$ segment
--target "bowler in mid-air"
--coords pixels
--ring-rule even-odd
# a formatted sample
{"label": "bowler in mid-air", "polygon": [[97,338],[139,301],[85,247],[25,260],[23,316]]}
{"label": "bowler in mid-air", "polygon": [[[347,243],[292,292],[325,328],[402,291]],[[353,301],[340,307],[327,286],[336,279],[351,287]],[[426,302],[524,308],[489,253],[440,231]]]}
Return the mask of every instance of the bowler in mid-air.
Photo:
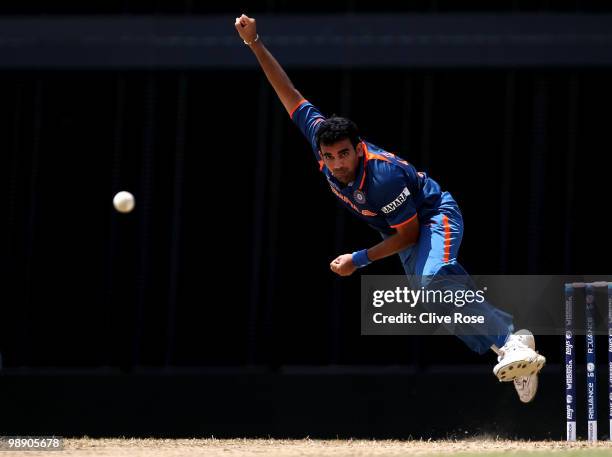
{"label": "bowler in mid-air", "polygon": [[[463,219],[458,205],[450,194],[442,190],[438,183],[403,159],[361,138],[356,123],[344,117],[326,117],[295,88],[283,69],[264,45],[263,40],[257,32],[255,19],[243,14],[235,20],[235,27],[243,41],[253,52],[268,80],[293,121],[308,140],[320,169],[332,192],[344,207],[379,233],[384,240],[370,248],[340,255],[330,263],[330,270],[341,276],[347,276],[371,263],[399,253],[406,275],[420,280],[419,287],[427,287],[438,278],[469,275],[456,259],[463,234]],[[546,359],[535,351],[534,336],[527,330],[514,331],[513,316],[493,306],[486,301],[470,304],[472,313],[483,316],[487,323],[487,334],[456,334],[470,349],[482,355],[491,348],[499,357],[492,373],[501,381],[512,381],[521,401],[530,402],[535,396],[538,385],[538,374],[544,365]],[[444,314],[449,312],[432,302],[428,311]]]}

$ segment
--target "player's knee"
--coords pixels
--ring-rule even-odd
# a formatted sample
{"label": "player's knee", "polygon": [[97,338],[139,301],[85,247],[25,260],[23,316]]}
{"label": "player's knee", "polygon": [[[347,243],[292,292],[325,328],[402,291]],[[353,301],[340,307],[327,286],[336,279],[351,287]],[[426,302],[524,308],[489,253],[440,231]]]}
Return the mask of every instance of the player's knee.
{"label": "player's knee", "polygon": [[467,275],[467,273],[457,261],[453,260],[448,262],[440,262],[425,264],[416,274],[420,287],[428,288],[437,281],[434,281],[441,276],[460,275]]}

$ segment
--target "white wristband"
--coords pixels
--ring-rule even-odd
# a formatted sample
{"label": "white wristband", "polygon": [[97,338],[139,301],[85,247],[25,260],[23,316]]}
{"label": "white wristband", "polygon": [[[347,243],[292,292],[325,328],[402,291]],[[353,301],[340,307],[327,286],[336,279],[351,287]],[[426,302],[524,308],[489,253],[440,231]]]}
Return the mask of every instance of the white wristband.
{"label": "white wristband", "polygon": [[252,46],[251,45],[259,40],[259,36],[257,33],[256,36],[251,42],[247,42],[246,40],[243,40],[244,44],[248,46]]}

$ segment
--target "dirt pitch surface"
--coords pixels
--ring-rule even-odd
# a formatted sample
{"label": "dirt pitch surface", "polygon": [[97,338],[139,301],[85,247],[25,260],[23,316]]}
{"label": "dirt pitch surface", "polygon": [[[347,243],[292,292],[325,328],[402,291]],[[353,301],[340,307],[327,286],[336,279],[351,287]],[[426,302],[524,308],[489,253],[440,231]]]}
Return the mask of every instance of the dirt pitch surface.
{"label": "dirt pitch surface", "polygon": [[192,456],[229,457],[303,457],[310,456],[333,457],[385,457],[447,455],[460,453],[461,457],[476,456],[490,456],[534,454],[553,454],[557,456],[612,456],[612,442],[604,441],[592,444],[583,441],[571,443],[551,441],[532,442],[489,439],[470,439],[458,441],[446,440],[442,441],[346,440],[270,440],[235,439],[231,440],[211,439],[82,439],[65,439],[64,450],[40,452],[0,452],[0,457],[11,455],[30,457],[37,455],[49,457],[69,455],[74,456],[133,456],[164,457]]}

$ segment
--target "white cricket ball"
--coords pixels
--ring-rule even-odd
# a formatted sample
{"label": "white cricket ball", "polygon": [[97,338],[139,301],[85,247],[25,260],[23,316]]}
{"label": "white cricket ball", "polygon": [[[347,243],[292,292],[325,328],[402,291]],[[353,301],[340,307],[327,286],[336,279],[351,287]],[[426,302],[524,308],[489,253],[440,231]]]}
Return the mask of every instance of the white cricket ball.
{"label": "white cricket ball", "polygon": [[113,199],[113,204],[116,210],[122,213],[127,213],[131,212],[134,208],[135,204],[135,200],[133,195],[129,192],[125,191],[121,191],[116,194]]}

